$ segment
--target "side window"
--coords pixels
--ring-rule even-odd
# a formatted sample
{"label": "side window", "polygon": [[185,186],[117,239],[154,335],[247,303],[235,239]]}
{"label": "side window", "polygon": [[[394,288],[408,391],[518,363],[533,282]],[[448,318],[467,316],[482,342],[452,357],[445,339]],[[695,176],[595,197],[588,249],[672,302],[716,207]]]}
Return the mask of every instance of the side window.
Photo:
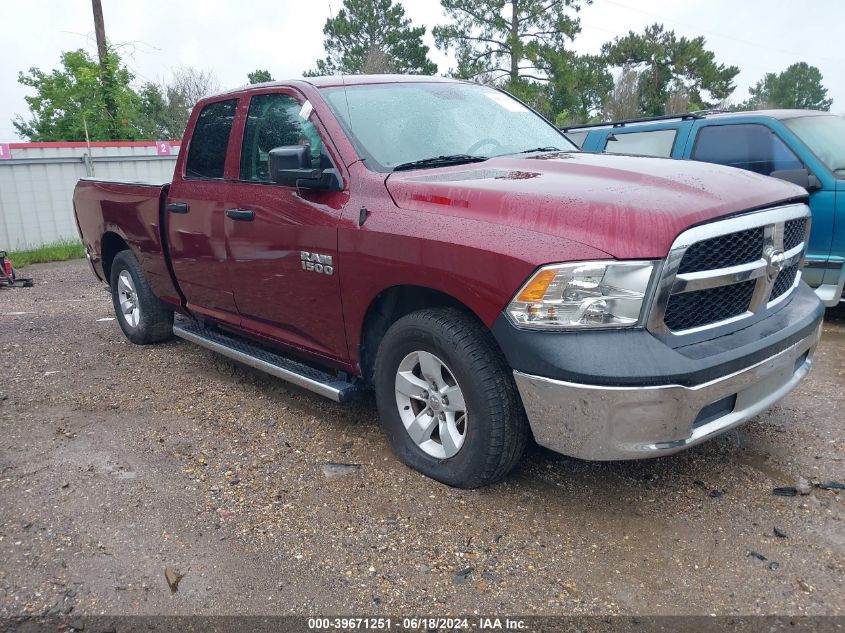
{"label": "side window", "polygon": [[803,168],[803,164],[778,136],[765,126],[757,124],[736,124],[734,125],[721,125],[705,126],[700,129],[691,157],[695,160],[720,164],[740,168],[769,176],[773,171]]}
{"label": "side window", "polygon": [[659,157],[670,157],[677,133],[673,128],[666,130],[655,130],[639,132],[630,132],[626,133],[612,132],[608,137],[604,151],[608,153],[620,153]]}
{"label": "side window", "polygon": [[309,144],[311,148],[312,163],[319,164],[322,148],[322,142],[315,125],[299,116],[302,106],[295,98],[285,94],[274,93],[255,96],[251,99],[244,132],[240,170],[240,180],[259,182],[271,182],[269,168],[269,151],[282,146]]}
{"label": "side window", "polygon": [[236,110],[237,99],[233,99],[209,104],[203,108],[196,123],[191,140],[189,152],[187,157],[186,174],[188,178],[207,178],[222,179],[224,175],[224,169],[227,148]]}
{"label": "side window", "polygon": [[572,131],[564,133],[567,138],[580,148],[582,148],[585,141],[588,135],[588,131]]}

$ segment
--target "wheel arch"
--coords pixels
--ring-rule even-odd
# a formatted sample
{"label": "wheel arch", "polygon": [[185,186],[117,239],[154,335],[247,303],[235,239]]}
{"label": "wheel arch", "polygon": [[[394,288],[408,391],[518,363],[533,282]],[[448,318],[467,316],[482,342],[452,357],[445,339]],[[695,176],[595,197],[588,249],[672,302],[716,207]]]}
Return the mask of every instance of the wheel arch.
{"label": "wheel arch", "polygon": [[467,305],[450,294],[430,287],[407,284],[391,286],[381,291],[371,301],[363,318],[358,354],[358,362],[362,378],[371,385],[376,354],[382,339],[392,324],[407,314],[428,308],[447,307],[455,308],[465,313],[487,329],[481,318]]}
{"label": "wheel arch", "polygon": [[114,259],[119,252],[130,249],[129,245],[125,238],[113,231],[107,231],[102,235],[101,246],[101,263],[106,283],[110,285],[111,271],[111,267]]}

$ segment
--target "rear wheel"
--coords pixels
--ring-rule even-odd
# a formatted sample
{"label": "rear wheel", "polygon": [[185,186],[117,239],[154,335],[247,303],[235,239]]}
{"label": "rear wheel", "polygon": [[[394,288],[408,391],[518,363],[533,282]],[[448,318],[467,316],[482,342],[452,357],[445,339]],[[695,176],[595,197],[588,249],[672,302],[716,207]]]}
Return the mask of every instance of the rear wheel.
{"label": "rear wheel", "polygon": [[391,326],[380,345],[376,359],[374,377],[377,401],[382,426],[397,455],[408,465],[437,480],[456,487],[473,488],[499,481],[519,462],[527,440],[528,426],[512,375],[489,332],[469,316],[454,308],[424,310],[405,316]]}
{"label": "rear wheel", "polygon": [[173,312],[165,308],[154,295],[133,253],[127,249],[117,254],[112,262],[110,283],[113,303],[117,319],[123,332],[131,342],[142,345],[154,343],[166,340],[172,336]]}

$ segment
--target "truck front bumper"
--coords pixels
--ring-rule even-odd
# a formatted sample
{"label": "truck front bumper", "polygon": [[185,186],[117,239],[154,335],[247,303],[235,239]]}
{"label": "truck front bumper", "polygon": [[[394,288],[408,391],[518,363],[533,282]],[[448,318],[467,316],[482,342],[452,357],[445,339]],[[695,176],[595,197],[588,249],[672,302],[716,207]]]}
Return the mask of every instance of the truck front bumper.
{"label": "truck front bumper", "polygon": [[[647,458],[674,453],[704,441],[750,419],[786,395],[808,374],[821,332],[823,306],[803,283],[788,304],[774,316],[723,338],[673,349],[644,330],[569,334],[557,335],[558,349],[549,348],[549,333],[520,332],[514,336],[505,329],[513,326],[497,321],[494,332],[509,360],[536,442],[561,454],[589,460],[613,460]],[[532,341],[531,348],[546,350],[529,363],[525,345],[517,352],[518,341]],[[543,375],[525,370],[544,367]],[[577,380],[568,379],[577,372]]]}

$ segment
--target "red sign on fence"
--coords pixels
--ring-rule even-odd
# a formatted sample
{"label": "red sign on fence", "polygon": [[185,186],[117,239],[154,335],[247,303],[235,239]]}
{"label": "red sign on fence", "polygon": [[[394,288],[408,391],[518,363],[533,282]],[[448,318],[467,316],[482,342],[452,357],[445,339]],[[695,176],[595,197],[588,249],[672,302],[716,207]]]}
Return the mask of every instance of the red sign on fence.
{"label": "red sign on fence", "polygon": [[169,141],[156,141],[156,147],[157,155],[167,156],[171,155],[171,146]]}
{"label": "red sign on fence", "polygon": [[11,159],[11,155],[10,146],[8,143],[0,143],[0,160]]}

